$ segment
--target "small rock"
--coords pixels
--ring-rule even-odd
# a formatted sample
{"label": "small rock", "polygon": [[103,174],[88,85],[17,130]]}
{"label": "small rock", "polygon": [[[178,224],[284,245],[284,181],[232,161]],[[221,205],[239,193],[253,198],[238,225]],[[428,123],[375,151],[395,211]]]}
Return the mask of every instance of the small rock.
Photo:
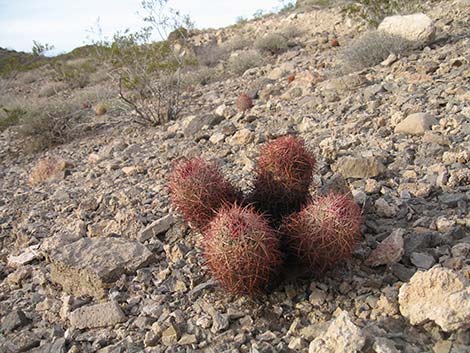
{"label": "small rock", "polygon": [[426,270],[431,268],[435,263],[435,258],[427,254],[415,252],[411,254],[410,260],[412,264],[421,269],[425,269]]}
{"label": "small rock", "polygon": [[373,348],[376,353],[399,353],[395,346],[391,340],[386,338],[380,337],[381,338],[376,338],[374,344],[373,343]]}
{"label": "small rock", "polygon": [[445,268],[439,267],[435,267],[427,271],[418,272],[411,278],[409,282],[401,287],[399,293],[399,298],[400,310],[403,316],[407,317],[412,325],[417,325],[425,322],[429,320],[433,321],[447,332],[470,327],[470,287],[467,279],[455,271]]}
{"label": "small rock", "polygon": [[162,343],[167,346],[171,346],[176,344],[178,342],[179,336],[177,331],[174,325],[170,324],[170,325],[167,329],[162,332]]}
{"label": "small rock", "polygon": [[403,236],[405,233],[405,229],[396,229],[373,250],[370,255],[366,261],[366,264],[373,267],[381,265],[386,265],[398,262],[402,257],[404,253],[404,241]]}
{"label": "small rock", "polygon": [[78,329],[93,328],[98,328],[117,325],[115,324],[121,323],[127,320],[119,305],[114,301],[110,301],[110,302],[86,306],[77,309],[71,313],[70,312],[69,318],[71,326]]}
{"label": "small rock", "polygon": [[378,27],[378,30],[402,37],[407,40],[425,44],[432,40],[435,36],[436,28],[431,18],[421,12],[416,14],[400,16],[401,15],[387,17],[382,21]]}
{"label": "small rock", "polygon": [[410,115],[401,122],[395,127],[395,133],[403,133],[413,135],[423,135],[427,131],[431,129],[431,126],[437,124],[437,120],[435,119],[433,115],[426,113],[416,113]]}
{"label": "small rock", "polygon": [[248,129],[245,128],[236,132],[229,140],[230,145],[245,145],[250,143],[253,142],[255,136],[253,132]]}
{"label": "small rock", "polygon": [[14,310],[4,317],[2,323],[1,328],[3,333],[8,333],[24,326],[28,324],[30,321],[26,316],[22,310]]}
{"label": "small rock", "polygon": [[384,198],[380,198],[376,200],[375,205],[376,211],[379,216],[387,218],[391,218],[395,217],[398,212],[398,208],[395,204],[391,204],[387,202]]}
{"label": "small rock", "polygon": [[338,160],[336,164],[332,166],[333,170],[342,174],[344,178],[366,178],[375,177],[379,175],[385,171],[385,168],[380,159],[376,157],[343,157]]}
{"label": "small rock", "polygon": [[7,262],[8,266],[13,267],[17,267],[25,265],[30,263],[38,258],[39,258],[39,254],[37,250],[39,249],[39,244],[37,244],[29,247],[23,251],[20,255],[16,256],[10,255],[8,258]]}
{"label": "small rock", "polygon": [[214,135],[213,133],[209,139],[210,142],[214,144],[217,144],[224,141],[226,137],[225,134],[224,134],[220,132],[215,132]]}
{"label": "small rock", "polygon": [[184,334],[178,342],[179,345],[191,345],[197,343],[197,338],[195,335],[191,334]]}
{"label": "small rock", "polygon": [[150,239],[169,230],[171,226],[175,223],[175,218],[171,213],[153,222],[140,232],[139,239],[142,242]]}
{"label": "small rock", "polygon": [[311,342],[309,348],[308,353],[351,353],[360,352],[365,343],[365,338],[360,328],[359,328],[351,321],[347,312],[342,310],[337,317],[333,320],[325,333]]}

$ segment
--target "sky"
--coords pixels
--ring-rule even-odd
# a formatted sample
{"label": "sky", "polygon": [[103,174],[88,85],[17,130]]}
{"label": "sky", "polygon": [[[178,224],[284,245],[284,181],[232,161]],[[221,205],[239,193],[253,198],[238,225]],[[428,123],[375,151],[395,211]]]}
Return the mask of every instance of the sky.
{"label": "sky", "polygon": [[[67,52],[79,46],[90,43],[92,39],[97,40],[96,27],[98,18],[104,38],[111,38],[113,34],[120,30],[130,29],[137,30],[143,27],[141,0],[0,0],[0,47],[22,51],[30,52],[33,45],[33,40],[43,44],[47,43],[56,47],[50,54],[57,54]],[[235,23],[238,17],[250,18],[258,10],[272,10],[281,8],[284,1],[276,0],[207,0],[203,1],[185,0],[169,0],[169,6],[189,16],[198,28],[219,28]],[[89,31],[94,28],[94,32]]]}

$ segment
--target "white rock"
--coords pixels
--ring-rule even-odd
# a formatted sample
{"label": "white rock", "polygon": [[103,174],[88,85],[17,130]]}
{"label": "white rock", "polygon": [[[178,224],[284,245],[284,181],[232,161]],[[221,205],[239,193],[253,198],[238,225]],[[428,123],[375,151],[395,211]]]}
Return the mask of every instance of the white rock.
{"label": "white rock", "polygon": [[232,145],[245,145],[249,143],[253,142],[255,136],[253,132],[248,129],[244,128],[236,132],[230,139],[229,143]]}
{"label": "white rock", "polygon": [[347,312],[343,310],[331,323],[326,333],[321,336],[314,339],[310,344],[308,353],[351,353],[360,352],[365,343],[365,338],[360,328],[359,328],[351,321]]}
{"label": "white rock", "polygon": [[431,18],[421,12],[416,14],[401,16],[400,15],[394,16],[386,17],[378,27],[377,29],[391,34],[400,36],[408,40],[426,43],[432,40],[435,36],[436,28]]}
{"label": "white rock", "polygon": [[225,135],[225,134],[219,132],[215,132],[217,133],[212,134],[210,138],[209,139],[210,142],[214,144],[217,144],[224,141],[226,136]]}
{"label": "white rock", "polygon": [[410,115],[395,127],[395,133],[403,133],[413,135],[423,135],[427,131],[431,129],[431,126],[437,124],[437,120],[431,114],[425,113],[416,113]]}
{"label": "white rock", "polygon": [[139,241],[143,242],[169,230],[171,226],[175,223],[175,218],[171,213],[153,222],[141,231],[139,237]]}
{"label": "white rock", "polygon": [[18,267],[30,263],[39,257],[38,248],[39,248],[39,244],[35,245],[33,245],[25,249],[22,253],[17,256],[10,255],[8,258],[7,262],[8,266],[13,267]]}
{"label": "white rock", "polygon": [[399,300],[400,310],[403,316],[407,317],[412,325],[417,325],[425,322],[429,320],[433,321],[447,332],[470,327],[470,286],[467,279],[459,273],[449,269],[436,266],[428,271],[418,272],[411,278],[409,282],[401,287],[399,293]]}

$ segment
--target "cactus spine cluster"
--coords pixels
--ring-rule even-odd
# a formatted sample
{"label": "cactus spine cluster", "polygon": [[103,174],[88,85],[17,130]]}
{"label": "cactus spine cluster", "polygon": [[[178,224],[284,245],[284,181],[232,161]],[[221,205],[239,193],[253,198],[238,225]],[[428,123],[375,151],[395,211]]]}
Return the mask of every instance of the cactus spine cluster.
{"label": "cactus spine cluster", "polygon": [[[362,219],[361,210],[348,195],[339,193],[313,198],[308,194],[315,166],[315,157],[306,149],[303,141],[293,136],[283,136],[266,144],[261,148],[259,158],[255,166],[255,174],[251,191],[244,197],[224,178],[216,166],[199,158],[183,161],[176,164],[169,180],[172,202],[192,226],[203,233],[202,246],[205,262],[210,272],[226,290],[233,293],[254,295],[264,290],[278,272],[286,253],[292,254],[312,272],[321,272],[336,263],[351,256],[360,239]],[[281,242],[288,245],[281,248]]]}

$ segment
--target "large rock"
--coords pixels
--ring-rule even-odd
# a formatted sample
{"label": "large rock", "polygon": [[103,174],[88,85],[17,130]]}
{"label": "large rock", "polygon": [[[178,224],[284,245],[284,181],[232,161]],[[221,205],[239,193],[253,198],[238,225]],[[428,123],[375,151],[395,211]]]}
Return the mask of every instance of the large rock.
{"label": "large rock", "polygon": [[348,157],[341,157],[333,167],[334,171],[339,173],[345,178],[366,178],[375,177],[379,175],[384,172],[385,168],[380,159],[376,157]]}
{"label": "large rock", "polygon": [[437,120],[431,114],[425,113],[416,113],[410,115],[401,122],[395,127],[395,133],[403,133],[413,135],[424,135],[425,132],[431,129],[431,126],[436,124]]}
{"label": "large rock", "polygon": [[127,319],[120,307],[116,302],[112,301],[111,302],[103,303],[81,307],[72,312],[69,317],[70,323],[72,327],[80,329],[91,328],[97,328],[109,326],[113,326],[119,323],[126,321]]}
{"label": "large rock", "polygon": [[88,295],[100,298],[105,295],[105,289],[122,275],[132,273],[151,262],[153,258],[152,253],[143,245],[137,242],[123,239],[122,238],[84,238],[59,248],[52,252],[50,256],[52,264],[52,280],[62,286],[64,291],[76,296]]}
{"label": "large rock", "polygon": [[402,286],[399,292],[399,298],[400,310],[403,316],[407,317],[413,325],[421,324],[429,320],[433,321],[445,331],[452,331],[470,327],[470,287],[467,279],[458,273],[449,269],[440,267],[435,267],[427,271],[415,273],[408,283]]}
{"label": "large rock", "polygon": [[419,42],[425,44],[432,40],[435,36],[436,28],[431,18],[422,13],[402,16],[398,15],[394,16],[386,17],[378,27],[378,30],[402,37],[407,40]]}
{"label": "large rock", "polygon": [[328,329],[323,335],[314,339],[310,344],[308,353],[351,353],[360,352],[365,343],[365,338],[360,328],[359,328],[351,321],[347,312],[343,310],[337,317],[337,318],[333,320]]}

